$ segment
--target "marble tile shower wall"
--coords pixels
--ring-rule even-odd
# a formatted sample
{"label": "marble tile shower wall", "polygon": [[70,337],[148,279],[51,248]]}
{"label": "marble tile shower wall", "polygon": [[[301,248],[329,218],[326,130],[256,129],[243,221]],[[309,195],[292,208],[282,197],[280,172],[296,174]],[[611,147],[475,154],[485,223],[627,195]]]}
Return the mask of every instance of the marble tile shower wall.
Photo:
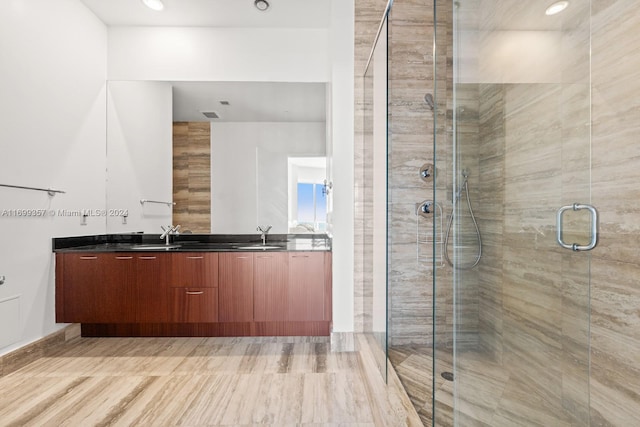
{"label": "marble tile shower wall", "polygon": [[370,260],[372,255],[372,248],[364,243],[371,240],[371,232],[370,225],[372,221],[371,206],[371,200],[366,193],[368,181],[366,177],[372,175],[371,162],[365,159],[365,120],[367,107],[365,106],[363,73],[387,2],[386,0],[355,0],[354,47],[354,111],[355,115],[354,124],[354,240],[354,331],[371,331],[372,327],[371,307],[372,303],[372,287],[364,285],[372,283]]}
{"label": "marble tile shower wall", "polygon": [[[478,219],[483,235],[483,260],[479,270],[479,319],[481,348],[503,367],[509,378],[506,387],[510,391],[509,406],[517,405],[528,418],[542,422],[584,424],[587,419],[588,395],[588,257],[561,249],[555,242],[555,223],[549,220],[566,197],[565,192],[575,192],[571,184],[562,185],[564,162],[570,154],[588,160],[588,135],[571,137],[571,130],[588,119],[588,103],[567,104],[553,101],[561,97],[565,84],[533,84],[479,84],[480,172],[479,176]],[[575,139],[582,139],[582,149],[576,149]],[[583,98],[588,98],[588,87],[583,85]],[[461,391],[461,395],[476,392],[469,388]],[[545,396],[540,400],[530,399],[530,395]],[[555,414],[558,418],[546,419],[548,413]]]}
{"label": "marble tile shower wall", "polygon": [[[604,426],[623,426],[640,424],[640,323],[639,258],[640,224],[637,207],[640,151],[634,137],[640,130],[640,85],[634,75],[640,64],[640,16],[630,1],[622,0],[593,0],[580,19],[592,26],[571,27],[563,35],[563,84],[490,84],[468,85],[467,91],[477,90],[480,170],[477,213],[483,236],[483,260],[479,269],[479,332],[481,349],[508,370],[509,379],[505,391],[530,421],[553,412],[558,418],[548,422]],[[547,219],[562,201],[589,199],[589,183],[592,203],[600,210],[600,244],[591,254],[591,269],[583,256],[562,250],[554,243],[554,226]],[[587,83],[589,67],[587,49],[591,37],[591,88]],[[589,129],[581,124],[591,123],[591,161],[584,143],[589,140]],[[568,236],[587,225],[577,222],[569,225]],[[548,396],[536,402],[528,396]]]}
{"label": "marble tile shower wall", "polygon": [[590,388],[591,426],[615,425],[620,426],[640,425],[640,205],[640,145],[637,138],[640,133],[640,81],[637,76],[640,65],[640,15],[635,0],[592,0],[592,200],[600,212],[600,244],[592,254],[591,271]]}
{"label": "marble tile shower wall", "polygon": [[432,227],[432,218],[416,217],[416,204],[426,199],[433,199],[433,184],[421,181],[419,174],[420,165],[428,161],[433,163],[433,113],[424,101],[424,94],[433,92],[433,59],[431,54],[433,47],[433,11],[424,2],[412,1],[399,1],[392,6],[389,24],[389,108],[388,177],[388,227],[389,245],[388,262],[389,268],[388,277],[389,345],[431,342],[432,330],[432,269],[430,257],[433,248],[428,241]]}
{"label": "marble tile shower wall", "polygon": [[[433,58],[434,25],[433,20],[433,3],[422,0],[399,0],[394,3],[390,16],[388,48],[389,57],[389,205],[389,341],[391,345],[418,343],[423,344],[432,342],[433,272],[431,258],[433,253],[432,238],[433,219],[416,217],[416,204],[434,198],[433,184],[422,182],[418,176],[421,164],[434,161],[433,126],[433,112],[424,101],[425,94],[434,93]],[[355,174],[356,186],[355,252],[356,302],[355,313],[356,327],[366,328],[371,319],[367,312],[370,305],[371,261],[370,197],[366,177],[370,175],[367,142],[363,132],[365,104],[362,98],[363,84],[362,73],[387,1],[357,0],[355,37],[356,126]],[[439,0],[442,12],[438,20],[437,63],[438,137],[444,142],[437,147],[442,166],[438,171],[436,198],[442,209],[442,218],[436,216],[437,236],[435,249],[438,262],[435,273],[440,283],[451,284],[451,269],[443,264],[443,241],[447,216],[451,211],[451,172],[444,165],[451,164],[450,123],[452,99],[452,72],[451,68],[452,48],[452,14],[445,0]],[[452,339],[453,311],[451,285],[439,287],[436,293],[438,340],[451,344]]]}
{"label": "marble tile shower wall", "polygon": [[[389,125],[390,129],[389,154],[389,345],[418,344],[430,344],[434,339],[445,346],[452,343],[453,312],[452,269],[445,264],[443,256],[446,219],[451,212],[451,204],[446,195],[451,193],[451,140],[450,125],[452,90],[452,20],[451,9],[444,0],[439,0],[437,20],[434,27],[433,2],[415,0],[394,2],[390,17],[389,46]],[[416,217],[416,204],[435,199],[438,204],[430,218]],[[436,179],[428,183],[421,181],[419,174],[420,166],[426,162],[436,163]],[[424,96],[428,93],[435,95],[437,107],[434,111],[425,103]],[[434,112],[438,114],[435,131],[439,142],[434,153]],[[433,337],[433,302],[436,306],[436,329]],[[434,36],[436,41],[436,74],[434,77]],[[436,259],[435,270],[431,260],[434,254]],[[434,294],[434,275],[438,284]]]}
{"label": "marble tile shower wall", "polygon": [[[456,86],[456,110],[457,154],[460,172],[454,184],[451,171],[446,179],[452,183],[447,185],[448,190],[444,196],[445,203],[451,205],[453,195],[450,189],[455,186],[459,196],[454,214],[454,224],[452,228],[456,229],[456,246],[460,246],[455,252],[454,261],[453,231],[450,232],[447,252],[456,265],[456,310],[459,316],[456,324],[457,344],[460,348],[476,348],[479,341],[479,270],[485,266],[483,253],[479,264],[471,269],[480,251],[477,233],[467,202],[468,197],[476,219],[481,237],[485,238],[486,229],[479,216],[479,211],[485,203],[479,198],[483,195],[480,180],[482,170],[480,157],[479,120],[479,109],[478,84],[466,84]],[[452,283],[453,277],[443,278],[437,277],[438,284],[442,287]],[[440,163],[453,164],[451,153],[446,157],[439,156]],[[461,187],[464,181],[462,170],[468,172],[468,181],[465,192]],[[453,301],[449,301],[449,305],[453,306]]]}

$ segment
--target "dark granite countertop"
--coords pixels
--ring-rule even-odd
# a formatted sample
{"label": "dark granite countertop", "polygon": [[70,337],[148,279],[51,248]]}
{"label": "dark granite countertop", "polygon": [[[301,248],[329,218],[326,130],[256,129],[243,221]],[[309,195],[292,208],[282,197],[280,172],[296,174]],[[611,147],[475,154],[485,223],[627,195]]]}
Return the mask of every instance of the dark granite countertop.
{"label": "dark granite countertop", "polygon": [[324,234],[275,234],[267,236],[266,245],[263,246],[260,234],[227,235],[207,234],[187,234],[172,236],[171,244],[167,246],[164,240],[160,240],[160,234],[154,234],[133,233],[131,234],[112,234],[70,237],[52,238],[52,252],[61,253],[86,252],[197,252],[227,252],[250,251],[331,251],[331,238]]}

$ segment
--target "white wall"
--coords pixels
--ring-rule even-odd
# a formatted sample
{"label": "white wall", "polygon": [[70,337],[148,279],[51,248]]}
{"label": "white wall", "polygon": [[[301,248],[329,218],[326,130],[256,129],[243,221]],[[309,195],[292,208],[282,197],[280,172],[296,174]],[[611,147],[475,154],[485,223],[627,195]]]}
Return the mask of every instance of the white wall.
{"label": "white wall", "polygon": [[[60,189],[67,192],[50,198],[46,193],[0,187],[0,212],[11,209],[33,209],[77,211],[83,209],[101,210],[105,208],[105,93],[107,29],[77,0],[54,1],[0,1],[0,115],[0,183]],[[89,217],[86,226],[80,225],[82,218],[49,215],[45,217],[9,217],[4,214],[0,219],[2,242],[0,246],[0,275],[6,276],[6,283],[0,286],[0,302],[0,317],[0,354],[4,354],[62,328],[54,321],[54,265],[51,244],[51,237],[105,233],[105,216]]]}
{"label": "white wall", "polygon": [[211,233],[226,234],[255,234],[257,225],[273,225],[271,233],[288,233],[288,157],[325,156],[325,124],[321,122],[303,123],[296,122],[264,123],[230,123],[218,122],[211,125]]}
{"label": "white wall", "polygon": [[109,29],[109,54],[108,75],[110,80],[172,80],[203,81],[262,81],[285,82],[324,82],[328,80],[329,53],[327,43],[327,30],[321,29],[227,28],[167,27],[123,27]]}
{"label": "white wall", "polygon": [[333,329],[336,332],[349,332],[354,330],[354,195],[354,83],[353,79],[354,61],[354,0],[332,0],[332,25],[330,29],[331,90],[332,132],[331,138],[333,149],[332,161],[333,203]]}
{"label": "white wall", "polygon": [[[162,233],[160,226],[172,224],[172,206],[152,203],[141,204],[140,199],[172,202],[172,191],[172,91],[171,84],[166,82],[112,81],[108,83],[107,114],[107,233],[131,232]],[[128,215],[124,225],[121,211],[125,211]]]}

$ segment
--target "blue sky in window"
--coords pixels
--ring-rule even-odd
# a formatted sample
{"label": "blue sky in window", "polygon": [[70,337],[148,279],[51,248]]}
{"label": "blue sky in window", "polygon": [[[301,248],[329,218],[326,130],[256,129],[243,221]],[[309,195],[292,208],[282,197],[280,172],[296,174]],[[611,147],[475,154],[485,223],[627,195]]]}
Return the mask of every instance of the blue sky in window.
{"label": "blue sky in window", "polygon": [[313,191],[313,184],[309,183],[298,183],[298,223],[313,223],[314,221]]}
{"label": "blue sky in window", "polygon": [[323,191],[323,185],[316,185],[316,220],[319,222],[326,222],[326,197]]}

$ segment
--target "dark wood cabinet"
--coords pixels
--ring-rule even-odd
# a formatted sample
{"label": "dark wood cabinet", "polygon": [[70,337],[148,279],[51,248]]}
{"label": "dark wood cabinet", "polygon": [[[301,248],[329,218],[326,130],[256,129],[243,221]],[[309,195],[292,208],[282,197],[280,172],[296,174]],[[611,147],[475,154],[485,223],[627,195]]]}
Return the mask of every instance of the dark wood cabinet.
{"label": "dark wood cabinet", "polygon": [[96,288],[99,284],[102,273],[102,266],[99,254],[57,254],[56,259],[57,284],[56,301],[57,306],[56,317],[57,322],[86,322],[91,321],[96,311]]}
{"label": "dark wood cabinet", "polygon": [[135,313],[136,311],[136,322],[141,323],[165,322],[169,321],[169,296],[168,292],[172,269],[171,254],[159,253],[144,253],[142,254],[136,254],[136,286],[137,292]]}
{"label": "dark wood cabinet", "polygon": [[136,321],[135,310],[137,297],[136,292],[136,260],[133,255],[123,254],[108,254],[103,257],[102,285],[96,286],[96,313],[97,321],[104,323],[127,323]]}
{"label": "dark wood cabinet", "polygon": [[289,285],[288,268],[289,257],[287,252],[273,252],[269,253],[254,253],[254,321],[286,321],[288,316],[287,307],[288,301],[287,290]]}
{"label": "dark wood cabinet", "polygon": [[181,323],[205,323],[218,321],[218,283],[219,257],[218,253],[206,252],[189,252],[185,253],[172,253],[172,270],[171,289],[168,294],[171,302],[170,321]]}
{"label": "dark wood cabinet", "polygon": [[185,252],[183,253],[172,253],[172,274],[171,287],[218,287],[218,253],[206,252]]}
{"label": "dark wood cabinet", "polygon": [[287,320],[292,321],[315,321],[330,320],[325,318],[325,277],[324,253],[320,252],[292,252],[288,254],[289,260],[287,298],[288,315]]}
{"label": "dark wood cabinet", "polygon": [[230,336],[261,335],[328,335],[331,325],[331,252],[172,252],[132,252],[102,253],[56,253],[56,321],[68,323],[81,323],[83,336]]}
{"label": "dark wood cabinet", "polygon": [[63,269],[63,313],[58,321],[67,322],[95,322],[108,323],[135,322],[136,288],[136,261],[134,256],[126,254],[103,253],[89,255],[73,254],[64,254]]}
{"label": "dark wood cabinet", "polygon": [[326,310],[330,302],[330,283],[326,279],[327,270],[325,252],[273,252],[271,253],[254,253],[254,275],[253,279],[254,299],[254,321],[291,321],[296,322],[319,321],[330,321],[330,310]]}
{"label": "dark wood cabinet", "polygon": [[253,312],[254,304],[253,298],[254,260],[254,256],[252,252],[230,252],[230,253],[219,253],[219,322],[250,322],[254,320]]}
{"label": "dark wood cabinet", "polygon": [[207,287],[201,288],[171,288],[171,316],[170,321],[180,323],[203,323],[218,322],[218,292],[217,288]]}

